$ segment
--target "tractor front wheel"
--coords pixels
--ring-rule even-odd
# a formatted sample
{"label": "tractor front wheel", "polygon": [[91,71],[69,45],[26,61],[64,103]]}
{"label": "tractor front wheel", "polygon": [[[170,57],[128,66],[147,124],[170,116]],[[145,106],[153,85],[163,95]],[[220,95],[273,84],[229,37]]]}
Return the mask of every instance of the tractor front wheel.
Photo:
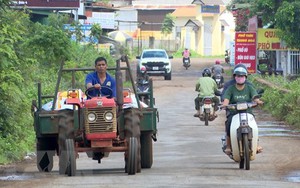
{"label": "tractor front wheel", "polygon": [[129,140],[128,150],[127,167],[127,172],[129,175],[133,175],[137,172],[138,162],[137,157],[138,159],[138,143],[137,138],[133,137],[130,137]]}
{"label": "tractor front wheel", "polygon": [[[140,147],[141,149],[140,138],[140,134],[141,136],[140,129],[140,122],[141,112],[137,109],[126,109],[124,113],[124,118],[125,136],[127,143],[128,149],[125,153],[125,172],[131,175],[136,173],[137,172],[141,172],[141,154]],[[135,156],[135,150],[137,150],[137,154]],[[135,168],[133,164],[137,164]],[[136,162],[131,161],[134,159]]]}
{"label": "tractor front wheel", "polygon": [[75,176],[76,172],[76,154],[74,144],[74,140],[72,139],[67,139],[66,142],[67,158],[67,172],[68,176]]}

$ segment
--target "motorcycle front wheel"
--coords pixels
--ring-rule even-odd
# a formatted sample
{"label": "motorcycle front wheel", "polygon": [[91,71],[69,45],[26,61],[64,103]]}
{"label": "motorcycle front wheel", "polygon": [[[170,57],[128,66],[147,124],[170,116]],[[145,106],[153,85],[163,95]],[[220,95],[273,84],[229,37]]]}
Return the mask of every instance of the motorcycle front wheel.
{"label": "motorcycle front wheel", "polygon": [[249,145],[248,134],[243,134],[242,138],[243,140],[242,139],[243,149],[243,156],[241,156],[240,165],[240,169],[243,169],[245,167],[246,170],[250,170],[250,154]]}

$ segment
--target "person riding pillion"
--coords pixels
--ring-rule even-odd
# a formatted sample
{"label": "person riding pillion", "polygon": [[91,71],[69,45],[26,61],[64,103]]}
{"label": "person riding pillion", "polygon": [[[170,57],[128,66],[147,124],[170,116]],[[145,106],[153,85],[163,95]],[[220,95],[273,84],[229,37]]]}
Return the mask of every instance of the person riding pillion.
{"label": "person riding pillion", "polygon": [[196,91],[198,92],[198,96],[195,99],[195,108],[197,112],[194,115],[194,117],[199,117],[200,115],[200,103],[203,99],[205,97],[212,97],[213,102],[215,103],[214,108],[214,116],[218,116],[215,114],[218,109],[219,99],[220,98],[216,97],[215,93],[218,92],[218,88],[216,83],[211,77],[211,72],[209,68],[205,68],[202,73],[202,77],[199,78],[196,84],[195,92]]}

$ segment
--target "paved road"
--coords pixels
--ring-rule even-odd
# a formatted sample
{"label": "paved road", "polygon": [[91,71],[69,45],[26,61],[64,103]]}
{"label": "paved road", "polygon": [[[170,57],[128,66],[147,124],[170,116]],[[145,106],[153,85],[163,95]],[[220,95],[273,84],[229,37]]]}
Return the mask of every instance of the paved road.
{"label": "paved road", "polygon": [[[156,187],[184,188],[195,187],[221,187],[234,188],[271,187],[286,188],[299,187],[300,183],[290,182],[299,180],[300,160],[300,138],[298,134],[277,136],[273,134],[268,134],[267,127],[279,125],[274,125],[274,119],[262,111],[256,111],[258,119],[262,126],[262,133],[260,137],[260,143],[264,148],[264,152],[258,155],[256,160],[251,162],[251,170],[247,171],[239,169],[238,164],[229,159],[221,150],[221,138],[224,134],[224,123],[225,119],[223,111],[219,112],[219,117],[208,125],[204,127],[204,123],[193,117],[194,112],[194,105],[193,100],[196,95],[194,88],[194,84],[202,69],[212,65],[213,60],[192,59],[192,65],[189,70],[185,70],[181,65],[180,59],[174,59],[172,81],[166,81],[161,77],[153,77],[156,103],[160,116],[158,126],[158,140],[154,145],[154,162],[151,169],[147,169],[134,176],[129,176],[123,171],[124,163],[122,153],[113,153],[99,165],[82,154],[77,162],[77,177],[58,176],[57,159],[55,160],[54,169],[51,173],[38,173],[33,159],[8,169],[0,177],[0,187],[20,187],[24,188],[31,187],[89,187]],[[279,126],[287,130],[283,124]]]}

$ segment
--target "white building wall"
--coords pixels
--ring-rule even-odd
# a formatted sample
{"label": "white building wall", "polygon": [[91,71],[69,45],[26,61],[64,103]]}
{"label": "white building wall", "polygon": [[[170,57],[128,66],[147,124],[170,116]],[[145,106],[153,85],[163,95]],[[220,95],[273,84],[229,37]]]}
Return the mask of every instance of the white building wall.
{"label": "white building wall", "polygon": [[134,9],[130,10],[124,10],[116,11],[116,18],[115,16],[116,23],[115,23],[119,30],[124,31],[126,31],[133,32],[137,30],[138,26],[137,19],[138,21],[137,14],[137,10],[133,10]]}

